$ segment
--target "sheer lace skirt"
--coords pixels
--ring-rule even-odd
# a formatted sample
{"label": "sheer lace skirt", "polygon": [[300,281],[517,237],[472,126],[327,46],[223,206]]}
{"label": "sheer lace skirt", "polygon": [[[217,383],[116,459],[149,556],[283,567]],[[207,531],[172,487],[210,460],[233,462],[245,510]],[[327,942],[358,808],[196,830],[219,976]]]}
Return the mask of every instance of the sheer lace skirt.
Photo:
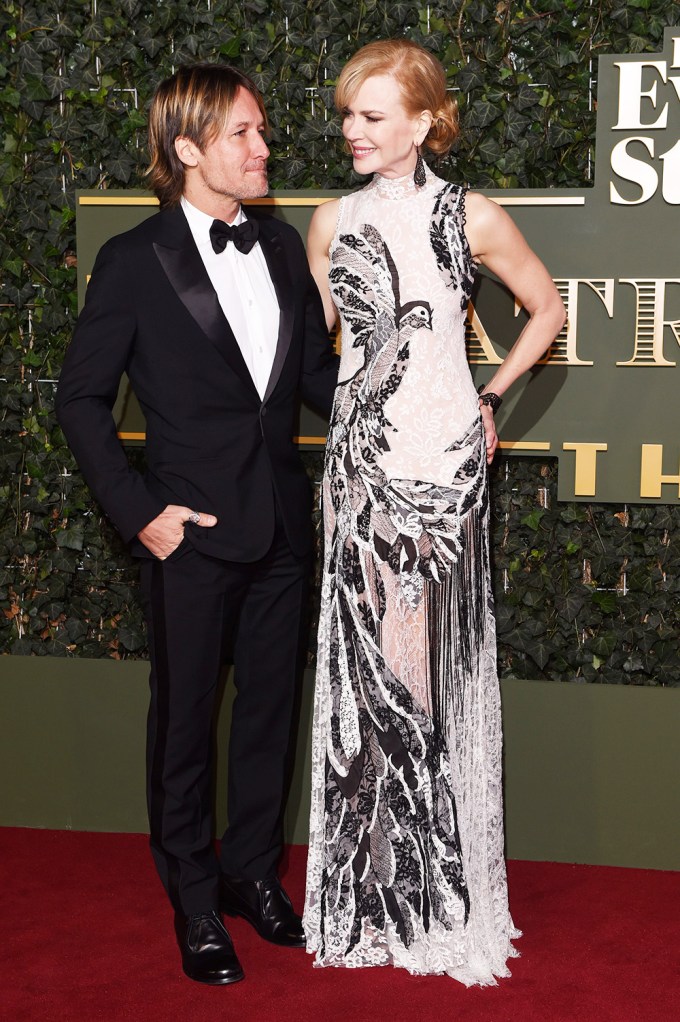
{"label": "sheer lace skirt", "polygon": [[[349,535],[341,539],[334,520],[326,523],[336,545],[327,551],[322,600],[314,722],[311,819],[307,893],[304,920],[309,951],[316,954],[315,964],[354,967],[391,964],[418,974],[445,973],[468,985],[489,983],[509,974],[507,959],[517,954],[510,942],[519,935],[509,916],[503,844],[501,715],[495,657],[495,635],[489,578],[487,512],[485,498],[462,522],[460,554],[443,577],[426,579],[419,600],[407,599],[392,568]],[[372,615],[377,600],[383,614]]]}

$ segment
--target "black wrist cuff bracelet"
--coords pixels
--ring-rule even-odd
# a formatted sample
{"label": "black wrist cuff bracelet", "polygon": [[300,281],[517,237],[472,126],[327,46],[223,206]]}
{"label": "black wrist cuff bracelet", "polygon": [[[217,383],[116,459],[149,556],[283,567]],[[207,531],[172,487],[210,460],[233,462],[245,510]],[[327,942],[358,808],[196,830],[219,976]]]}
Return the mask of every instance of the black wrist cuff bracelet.
{"label": "black wrist cuff bracelet", "polygon": [[495,413],[502,403],[502,398],[493,392],[481,393],[483,389],[484,385],[481,385],[478,389],[479,399],[482,404],[491,406],[493,412]]}

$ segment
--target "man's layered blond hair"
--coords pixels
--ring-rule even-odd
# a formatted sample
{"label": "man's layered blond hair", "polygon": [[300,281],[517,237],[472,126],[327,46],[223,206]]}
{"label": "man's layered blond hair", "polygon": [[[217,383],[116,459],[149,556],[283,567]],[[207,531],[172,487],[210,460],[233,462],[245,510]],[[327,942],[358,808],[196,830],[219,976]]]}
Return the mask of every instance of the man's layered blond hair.
{"label": "man's layered blond hair", "polygon": [[148,134],[151,161],[146,174],[162,208],[178,205],[183,192],[185,167],[176,153],[175,140],[179,137],[187,137],[203,152],[226,126],[239,88],[243,88],[255,98],[267,131],[268,123],[261,94],[249,77],[231,66],[215,64],[196,64],[182,67],[172,76],[161,83],[154,94],[150,107]]}

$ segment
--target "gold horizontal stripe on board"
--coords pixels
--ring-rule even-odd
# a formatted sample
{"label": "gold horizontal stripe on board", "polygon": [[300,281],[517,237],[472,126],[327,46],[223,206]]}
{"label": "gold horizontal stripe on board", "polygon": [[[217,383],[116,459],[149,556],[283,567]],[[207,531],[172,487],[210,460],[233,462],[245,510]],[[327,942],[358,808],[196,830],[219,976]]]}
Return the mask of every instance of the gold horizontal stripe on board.
{"label": "gold horizontal stripe on board", "polygon": [[[585,205],[585,196],[550,197],[522,197],[518,196],[498,197],[490,196],[495,203],[502,206],[576,206]],[[85,206],[158,206],[158,199],[152,196],[146,197],[129,196],[129,197],[79,196],[79,204]],[[335,197],[294,197],[288,198],[274,196],[247,200],[246,205],[281,206],[317,206],[333,199]]]}
{"label": "gold horizontal stripe on board", "polygon": [[[529,450],[546,451],[550,450],[551,444],[548,442],[526,441],[512,442],[514,441],[500,441],[499,446],[504,449],[517,450]],[[293,438],[296,443],[310,443],[322,445],[326,442],[326,436],[301,436]],[[143,432],[119,432],[118,437],[122,440],[134,440],[141,441],[146,439],[146,434]]]}
{"label": "gold horizontal stripe on board", "polygon": [[[119,431],[117,435],[120,440],[136,440],[140,441],[146,439],[146,432],[135,432]],[[292,439],[297,443],[310,443],[325,444],[326,440],[325,436],[299,436]]]}
{"label": "gold horizontal stripe on board", "polygon": [[79,204],[85,206],[115,205],[146,206],[159,205],[159,200],[153,196],[146,196],[142,197],[136,196],[125,197],[117,196],[103,197],[95,196],[79,196],[78,199]]}
{"label": "gold horizontal stripe on board", "polygon": [[[144,197],[133,196],[129,197],[113,196],[109,197],[101,196],[79,196],[79,205],[88,206],[155,206],[159,204],[158,199],[152,196]],[[309,198],[294,197],[286,198],[273,196],[246,200],[246,205],[271,205],[294,206],[309,206],[318,205],[332,200],[333,196]]]}
{"label": "gold horizontal stripe on board", "polygon": [[580,206],[585,205],[585,196],[543,197],[531,197],[511,196],[503,197],[487,196],[497,204],[504,206]]}
{"label": "gold horizontal stripe on board", "polygon": [[550,442],[526,441],[499,441],[499,447],[503,449],[514,450],[524,450],[549,451],[551,447]]}

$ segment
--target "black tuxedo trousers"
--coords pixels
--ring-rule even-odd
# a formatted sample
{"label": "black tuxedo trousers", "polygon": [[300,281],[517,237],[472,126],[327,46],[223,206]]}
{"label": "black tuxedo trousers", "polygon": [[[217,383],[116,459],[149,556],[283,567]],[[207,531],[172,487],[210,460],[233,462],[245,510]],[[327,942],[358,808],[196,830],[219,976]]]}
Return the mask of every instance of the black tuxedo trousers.
{"label": "black tuxedo trousers", "polygon": [[[142,562],[142,580],[152,664],[148,741],[148,795],[152,849],[161,877],[176,908],[187,914],[216,908],[220,865],[212,849],[212,722],[218,680],[227,649],[234,650],[236,695],[229,748],[228,829],[222,840],[221,867],[231,874],[261,880],[274,872],[281,845],[281,813],[302,610],[311,547],[310,488],[293,439],[296,403],[300,394],[328,415],[337,376],[337,361],[328,339],[321,303],[298,234],[286,224],[249,209],[260,221],[259,239],[281,310],[272,372],[263,398],[257,391],[204,266],[181,208],[160,212],[131,231],[108,241],[97,258],[82,312],[63,366],[57,394],[57,416],[91,490]],[[130,470],[111,413],[122,373],[126,372],[146,417],[148,469],[144,477]],[[161,562],[135,537],[170,503],[217,516],[215,528],[185,525],[183,543]]]}
{"label": "black tuxedo trousers", "polygon": [[[257,562],[241,563],[205,556],[187,542],[166,561],[145,560],[142,565],[142,584],[152,655],[151,689],[147,749],[147,791],[152,853],[174,907],[187,915],[217,908],[219,868],[228,874],[255,880],[275,875],[282,843],[282,810],[300,645],[300,624],[305,611],[309,560],[293,555],[279,517],[270,549]],[[228,826],[221,842],[220,866],[212,844],[213,755],[212,750],[215,698],[221,671],[229,650],[233,658],[236,693],[232,713],[228,763]]]}

